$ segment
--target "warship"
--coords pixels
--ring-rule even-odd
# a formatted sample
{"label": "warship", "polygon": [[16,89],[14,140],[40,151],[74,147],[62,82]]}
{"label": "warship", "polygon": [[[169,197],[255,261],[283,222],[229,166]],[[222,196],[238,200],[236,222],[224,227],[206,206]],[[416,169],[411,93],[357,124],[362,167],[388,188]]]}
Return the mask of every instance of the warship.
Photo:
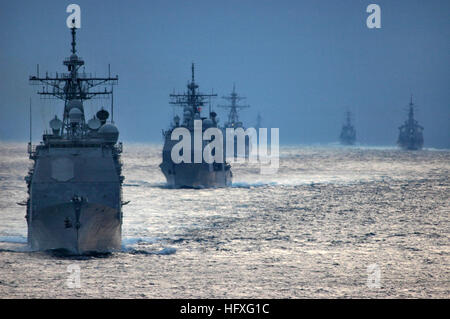
{"label": "warship", "polygon": [[424,141],[423,136],[423,127],[419,125],[417,121],[414,118],[414,106],[412,99],[412,95],[411,97],[409,107],[408,119],[404,123],[404,124],[399,127],[399,134],[397,143],[402,149],[409,150],[418,150],[422,149]]}
{"label": "warship", "polygon": [[[30,76],[30,85],[44,85],[38,93],[43,98],[58,99],[64,102],[62,120],[55,116],[50,122],[51,131],[45,132],[39,145],[32,145],[31,138],[28,147],[29,158],[34,162],[25,179],[28,187],[28,194],[26,219],[28,227],[28,243],[33,250],[59,250],[73,254],[81,254],[113,251],[121,248],[122,204],[122,185],[124,178],[121,174],[122,166],[120,155],[122,151],[122,143],[118,143],[119,132],[113,121],[113,109],[112,86],[117,84],[119,76],[96,77],[79,70],[84,64],[83,59],[76,54],[76,28],[72,27],[71,55],[62,62],[68,72],[39,77],[39,64],[36,76]],[[111,120],[108,122],[109,112],[103,108],[87,121],[83,102],[94,98],[111,98]]]}
{"label": "warship", "polygon": [[340,135],[340,140],[341,144],[346,145],[353,145],[355,144],[356,136],[356,131],[351,121],[351,112],[347,111],[349,112],[346,112],[346,122],[343,124]]}
{"label": "warship", "polygon": [[[242,128],[245,132],[245,128],[242,121],[239,120],[238,110],[251,107],[248,105],[239,105],[238,102],[247,98],[238,95],[235,90],[235,86],[233,83],[233,90],[229,96],[223,96],[222,98],[231,102],[227,105],[217,105],[221,108],[229,109],[228,117],[223,127],[223,135],[226,143],[226,129],[229,128],[235,129]],[[250,136],[245,136],[245,146],[244,150],[245,154],[239,154],[238,143],[237,136],[234,136],[234,157],[242,157],[249,158]]]}
{"label": "warship", "polygon": [[[223,151],[223,162],[219,162],[207,163],[202,157],[202,161],[198,163],[187,163],[185,162],[175,163],[172,158],[171,154],[173,147],[180,141],[171,139],[173,130],[177,128],[186,128],[191,134],[191,145],[194,145],[194,136],[195,122],[202,124],[202,132],[211,127],[218,127],[218,121],[217,114],[210,110],[208,117],[201,117],[201,111],[207,100],[217,96],[217,94],[203,94],[198,91],[199,86],[195,83],[194,65],[193,62],[191,67],[192,73],[191,81],[187,86],[187,91],[183,94],[170,94],[171,99],[170,104],[183,107],[183,118],[181,123],[179,117],[175,114],[171,127],[167,130],[163,130],[164,144],[162,154],[162,161],[160,167],[167,181],[168,186],[174,188],[204,188],[225,187],[231,185],[232,178],[231,165],[225,161],[225,155]],[[203,140],[202,145],[202,151],[211,140]],[[195,150],[191,148],[191,159]]]}

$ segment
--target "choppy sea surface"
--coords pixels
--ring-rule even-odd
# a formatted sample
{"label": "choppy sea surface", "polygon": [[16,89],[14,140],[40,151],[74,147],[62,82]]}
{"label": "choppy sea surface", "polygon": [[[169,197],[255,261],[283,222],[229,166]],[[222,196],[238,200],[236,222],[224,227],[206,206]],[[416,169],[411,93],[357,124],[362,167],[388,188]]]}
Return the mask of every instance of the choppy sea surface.
{"label": "choppy sea surface", "polygon": [[[30,251],[26,245],[25,207],[15,204],[27,199],[24,177],[31,163],[26,154],[26,144],[0,143],[0,298],[331,298],[450,298],[450,151],[429,149],[413,152],[381,147],[287,146],[280,148],[280,168],[276,174],[262,176],[256,164],[233,164],[233,186],[225,189],[168,189],[159,167],[162,145],[125,144],[123,156],[125,181],[123,187],[124,200],[131,202],[124,207],[123,238],[122,251],[100,256],[67,257],[52,253]],[[80,287],[70,285],[72,264],[80,269]]]}

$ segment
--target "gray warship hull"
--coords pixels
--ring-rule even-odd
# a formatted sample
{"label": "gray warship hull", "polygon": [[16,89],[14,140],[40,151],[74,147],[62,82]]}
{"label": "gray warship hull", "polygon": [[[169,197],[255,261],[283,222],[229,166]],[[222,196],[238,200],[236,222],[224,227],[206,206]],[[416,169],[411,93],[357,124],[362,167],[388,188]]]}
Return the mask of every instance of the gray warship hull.
{"label": "gray warship hull", "polygon": [[182,163],[178,164],[168,163],[161,163],[160,167],[167,181],[167,185],[172,188],[217,188],[230,186],[232,182],[232,174],[229,168],[222,164],[192,163]]}
{"label": "gray warship hull", "polygon": [[[171,157],[171,153],[172,149],[177,142],[170,139],[170,133],[167,133],[163,150],[163,160],[160,166],[161,170],[167,181],[167,185],[172,188],[217,188],[230,186],[232,183],[232,174],[230,165],[226,163],[212,163],[210,164],[205,162],[197,163],[174,163]],[[204,148],[207,142],[205,141],[203,145]]]}
{"label": "gray warship hull", "polygon": [[[241,143],[237,137],[238,136],[233,136],[233,144],[234,150],[233,149],[234,154],[229,156],[235,158],[243,158],[247,159],[250,157],[250,153],[251,147],[256,147],[253,145],[251,145],[252,141],[251,140],[251,136],[249,136],[245,135],[244,144],[244,145],[243,149],[239,149],[238,144]],[[228,156],[226,150],[227,141],[226,128],[222,129],[224,140],[224,149],[225,157],[228,158]]]}
{"label": "gray warship hull", "polygon": [[343,146],[344,145],[350,146],[355,144],[355,137],[351,136],[341,136],[340,138],[340,142]]}
{"label": "gray warship hull", "polygon": [[30,247],[34,250],[46,250],[61,249],[74,254],[84,254],[92,252],[110,252],[121,248],[121,231],[120,212],[116,209],[101,204],[85,203],[76,203],[71,202],[47,207],[46,207],[34,213],[33,217],[30,221],[29,234],[28,238]]}
{"label": "gray warship hull", "polygon": [[422,136],[418,136],[418,137],[411,138],[407,137],[400,137],[397,143],[400,147],[401,149],[406,150],[421,150],[423,147],[423,138]]}
{"label": "gray warship hull", "polygon": [[83,148],[81,143],[76,147],[70,147],[65,141],[58,145],[53,142],[52,147],[41,145],[31,155],[35,163],[28,176],[30,198],[28,202],[27,214],[28,232],[28,243],[33,250],[44,250],[61,249],[73,254],[83,254],[91,252],[109,252],[121,249],[122,201],[122,194],[121,185],[123,178],[120,174],[122,165],[119,156],[121,149],[115,146],[92,147],[88,143]]}

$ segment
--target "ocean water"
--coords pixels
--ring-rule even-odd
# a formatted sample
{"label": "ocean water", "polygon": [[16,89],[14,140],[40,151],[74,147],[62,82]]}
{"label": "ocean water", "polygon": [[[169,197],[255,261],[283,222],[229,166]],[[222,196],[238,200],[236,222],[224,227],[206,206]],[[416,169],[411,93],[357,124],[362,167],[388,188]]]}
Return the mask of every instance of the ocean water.
{"label": "ocean water", "polygon": [[[159,168],[162,145],[125,144],[123,156],[125,181],[123,187],[124,200],[131,202],[124,207],[123,250],[108,255],[72,257],[62,256],[54,253],[30,251],[26,245],[25,207],[15,204],[25,201],[27,196],[24,178],[31,163],[26,156],[26,144],[0,143],[0,298],[305,298],[448,298],[450,294],[450,151],[429,149],[413,152],[381,147],[285,146],[280,148],[280,169],[275,175],[261,175],[256,164],[233,164],[233,186],[225,189],[168,189]],[[79,287],[71,285],[73,265],[79,268]]]}

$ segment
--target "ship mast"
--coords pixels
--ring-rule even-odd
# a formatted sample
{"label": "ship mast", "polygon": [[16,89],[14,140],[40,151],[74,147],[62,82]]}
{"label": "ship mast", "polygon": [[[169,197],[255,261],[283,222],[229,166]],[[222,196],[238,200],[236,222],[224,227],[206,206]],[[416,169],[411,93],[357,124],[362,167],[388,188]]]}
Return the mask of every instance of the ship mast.
{"label": "ship mast", "polygon": [[[94,77],[90,74],[80,73],[79,70],[84,64],[83,59],[76,55],[76,29],[74,26],[71,30],[72,41],[71,44],[71,56],[62,62],[67,68],[68,72],[57,74],[52,76],[47,73],[45,77],[39,77],[39,70],[36,76],[29,76],[30,84],[35,85],[39,85],[43,84],[42,89],[38,93],[43,98],[54,98],[63,100],[65,103],[63,118],[63,129],[67,134],[70,130],[70,125],[68,117],[70,109],[70,101],[78,101],[77,106],[82,113],[82,123],[84,124],[85,120],[84,116],[83,101],[95,98],[104,97],[108,97],[112,95],[112,90],[107,90],[107,85],[116,85],[118,81],[118,76],[112,77],[109,74],[108,77]],[[104,90],[99,89],[95,91],[91,91],[94,87],[104,86]]]}
{"label": "ship mast", "polygon": [[258,112],[257,116],[257,120],[255,128],[256,128],[258,131],[261,126],[262,122],[262,118],[259,112]]}
{"label": "ship mast", "polygon": [[232,93],[228,96],[223,96],[222,98],[231,102],[231,104],[227,105],[218,105],[219,107],[224,108],[229,108],[230,110],[228,117],[227,127],[234,127],[239,121],[238,113],[238,109],[241,109],[251,107],[248,105],[238,105],[237,102],[246,99],[245,97],[242,97],[237,94],[235,90],[235,84],[233,84],[233,89]]}
{"label": "ship mast", "polygon": [[411,126],[412,125],[415,123],[414,116],[414,106],[412,98],[412,94],[411,94],[409,106],[409,109],[408,120]]}
{"label": "ship mast", "polygon": [[170,104],[184,107],[184,121],[186,125],[193,125],[194,118],[200,118],[200,113],[202,108],[210,97],[216,97],[218,94],[203,94],[198,91],[199,86],[195,82],[195,72],[194,63],[192,63],[191,68],[191,82],[187,84],[187,92],[183,94],[170,94],[171,101],[169,102]]}
{"label": "ship mast", "polygon": [[351,113],[352,112],[348,111],[346,113],[346,126],[350,127],[351,125],[352,127],[351,118]]}

